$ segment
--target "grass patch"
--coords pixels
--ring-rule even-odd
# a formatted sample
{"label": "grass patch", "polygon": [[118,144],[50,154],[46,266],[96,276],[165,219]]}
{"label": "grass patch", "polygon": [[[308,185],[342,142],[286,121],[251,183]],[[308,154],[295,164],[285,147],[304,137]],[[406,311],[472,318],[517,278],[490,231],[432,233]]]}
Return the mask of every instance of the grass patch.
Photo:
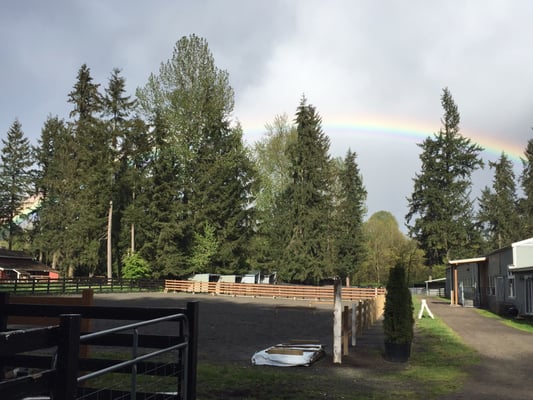
{"label": "grass patch", "polygon": [[488,318],[492,318],[498,320],[502,323],[512,328],[516,329],[530,333],[533,333],[533,325],[532,321],[525,319],[521,320],[519,319],[503,317],[487,310],[477,309],[476,311],[481,315]]}

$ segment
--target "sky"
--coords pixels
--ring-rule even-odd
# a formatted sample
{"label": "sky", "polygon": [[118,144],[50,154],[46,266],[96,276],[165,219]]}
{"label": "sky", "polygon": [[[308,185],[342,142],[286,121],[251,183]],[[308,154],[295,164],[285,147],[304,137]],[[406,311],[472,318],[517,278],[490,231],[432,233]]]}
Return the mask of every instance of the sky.
{"label": "sky", "polygon": [[[322,119],[322,129],[330,139],[330,152],[333,157],[344,157],[349,148],[357,153],[357,160],[367,192],[367,217],[380,210],[392,212],[403,230],[415,174],[420,172],[420,143],[440,129],[443,112],[440,100],[444,87],[450,89],[461,115],[461,133],[484,148],[482,155],[485,162],[496,161],[504,151],[515,163],[515,174],[520,175],[522,167],[520,159],[533,132],[533,54],[531,50],[533,2],[526,0],[453,0],[443,1],[347,0],[277,0],[261,1],[239,0],[154,0],[150,1],[110,0],[4,0],[0,14],[0,138],[4,139],[15,118],[19,120],[26,136],[36,145],[43,123],[49,114],[67,119],[70,109],[67,98],[75,83],[80,65],[87,64],[96,83],[106,86],[113,68],[121,68],[130,95],[146,83],[150,74],[158,72],[160,64],[171,58],[174,45],[181,37],[195,34],[206,39],[219,68],[227,71],[235,94],[235,107],[232,118],[242,124],[245,142],[250,145],[264,136],[266,125],[278,115],[287,114],[291,120],[303,95],[315,106]],[[474,196],[492,183],[493,171],[488,166],[474,174]]]}

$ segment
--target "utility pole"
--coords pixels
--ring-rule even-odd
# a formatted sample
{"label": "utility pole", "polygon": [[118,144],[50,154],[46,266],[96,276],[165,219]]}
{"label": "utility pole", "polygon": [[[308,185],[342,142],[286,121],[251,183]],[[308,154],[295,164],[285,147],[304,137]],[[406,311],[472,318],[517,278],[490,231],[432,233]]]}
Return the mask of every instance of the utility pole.
{"label": "utility pole", "polygon": [[[131,254],[132,256],[135,252],[135,226],[133,221],[131,224],[131,234],[130,238],[131,242]],[[135,202],[135,192],[134,190],[132,195],[133,199],[134,204]]]}
{"label": "utility pole", "polygon": [[112,221],[113,203],[114,202],[110,201],[109,206],[108,218],[107,235],[107,277],[109,280],[112,279],[112,243],[111,239],[112,225]]}

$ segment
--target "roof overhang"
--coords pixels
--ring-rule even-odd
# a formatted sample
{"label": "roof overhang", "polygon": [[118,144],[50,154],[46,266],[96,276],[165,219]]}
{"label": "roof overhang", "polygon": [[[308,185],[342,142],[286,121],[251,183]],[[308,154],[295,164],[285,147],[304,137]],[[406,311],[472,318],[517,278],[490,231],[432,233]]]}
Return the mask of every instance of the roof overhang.
{"label": "roof overhang", "polygon": [[487,257],[479,257],[475,258],[463,259],[454,260],[450,260],[447,264],[454,265],[470,264],[474,263],[485,262],[487,261]]}

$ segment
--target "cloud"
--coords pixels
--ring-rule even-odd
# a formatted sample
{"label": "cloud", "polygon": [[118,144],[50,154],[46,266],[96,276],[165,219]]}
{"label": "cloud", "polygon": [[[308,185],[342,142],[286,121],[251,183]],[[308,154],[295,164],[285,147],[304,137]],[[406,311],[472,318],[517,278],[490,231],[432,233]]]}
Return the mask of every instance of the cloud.
{"label": "cloud", "polygon": [[[497,137],[524,149],[531,135],[533,100],[532,77],[533,53],[529,51],[533,28],[529,20],[533,7],[529,1],[477,0],[436,2],[388,0],[384,1],[310,0],[255,2],[245,0],[178,2],[159,0],[143,2],[93,0],[89,2],[27,0],[23,2],[7,2],[0,15],[0,59],[0,135],[4,136],[15,117],[19,117],[25,131],[35,142],[47,113],[67,117],[70,109],[67,99],[82,63],[87,63],[96,81],[105,87],[113,67],[121,68],[130,94],[145,84],[150,73],[157,73],[160,64],[171,57],[174,44],[183,36],[194,33],[207,39],[218,66],[228,71],[236,94],[235,118],[241,121],[246,139],[251,142],[261,136],[264,125],[278,114],[286,113],[292,117],[303,93],[323,118],[324,131],[331,137],[331,151],[334,156],[344,156],[348,148],[356,151],[369,196],[369,213],[383,209],[392,211],[402,224],[406,209],[406,198],[412,190],[412,179],[419,168],[418,157],[421,125],[431,134],[440,128],[442,88],[449,87],[459,107],[463,131],[494,144]],[[389,132],[360,130],[363,123],[393,127]],[[479,173],[477,186],[490,185],[491,172]],[[340,120],[354,129],[337,130]],[[407,137],[409,129],[418,134]],[[492,152],[483,157],[496,157]]]}

